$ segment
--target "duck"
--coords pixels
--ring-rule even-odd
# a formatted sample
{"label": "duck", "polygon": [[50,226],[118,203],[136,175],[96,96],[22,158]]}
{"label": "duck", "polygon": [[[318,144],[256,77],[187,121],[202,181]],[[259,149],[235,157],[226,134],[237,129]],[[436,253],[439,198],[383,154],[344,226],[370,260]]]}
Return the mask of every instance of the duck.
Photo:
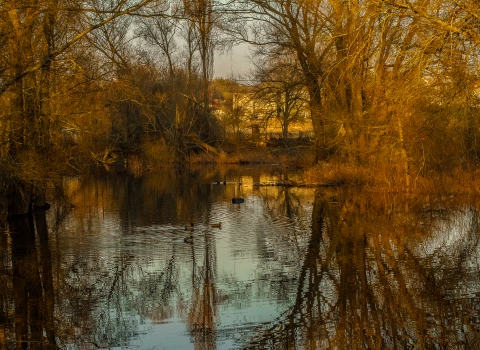
{"label": "duck", "polygon": [[190,226],[185,226],[185,230],[189,231],[193,231],[194,229],[194,224],[192,223],[191,222]]}
{"label": "duck", "polygon": [[211,227],[214,228],[219,228],[221,229],[222,224],[220,221],[219,223],[211,224]]}
{"label": "duck", "polygon": [[193,236],[191,235],[188,237],[184,238],[184,242],[187,243],[193,243]]}

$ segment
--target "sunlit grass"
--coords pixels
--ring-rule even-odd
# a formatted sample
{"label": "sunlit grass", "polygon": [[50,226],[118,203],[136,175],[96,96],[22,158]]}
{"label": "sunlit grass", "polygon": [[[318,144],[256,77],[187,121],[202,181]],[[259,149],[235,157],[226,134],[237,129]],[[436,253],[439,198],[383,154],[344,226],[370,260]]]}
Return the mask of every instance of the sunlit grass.
{"label": "sunlit grass", "polygon": [[220,151],[219,154],[202,153],[191,155],[188,160],[193,164],[207,163],[220,164],[279,164],[287,166],[293,166],[305,168],[310,166],[314,160],[314,150],[310,147],[273,148],[261,146],[254,147],[250,145],[237,147],[233,152]]}

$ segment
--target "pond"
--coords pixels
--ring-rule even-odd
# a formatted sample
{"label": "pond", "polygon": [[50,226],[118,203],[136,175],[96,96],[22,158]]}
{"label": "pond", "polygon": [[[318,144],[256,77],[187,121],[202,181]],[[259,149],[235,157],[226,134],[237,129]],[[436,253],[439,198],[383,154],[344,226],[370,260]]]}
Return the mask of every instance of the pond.
{"label": "pond", "polygon": [[[66,212],[63,206],[55,205],[47,212],[36,213],[34,222],[27,218],[14,220],[1,238],[0,251],[0,349],[26,348],[95,349],[466,349],[480,348],[480,262],[478,202],[476,198],[450,195],[438,196],[424,195],[406,200],[400,195],[345,188],[303,188],[272,186],[298,176],[292,169],[275,166],[233,166],[182,170],[168,169],[153,171],[141,177],[109,174],[98,176],[65,178],[65,188],[74,207]],[[233,203],[231,198],[243,198],[243,203]]]}

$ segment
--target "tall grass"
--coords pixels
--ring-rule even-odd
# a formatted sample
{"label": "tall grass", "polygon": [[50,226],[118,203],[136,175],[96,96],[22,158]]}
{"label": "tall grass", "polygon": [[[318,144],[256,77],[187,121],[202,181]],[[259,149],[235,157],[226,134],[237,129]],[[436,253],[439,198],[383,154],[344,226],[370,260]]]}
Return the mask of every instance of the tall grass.
{"label": "tall grass", "polygon": [[143,153],[144,161],[150,166],[157,167],[161,166],[165,166],[173,164],[175,160],[175,156],[174,149],[170,147],[162,140],[152,141],[146,142],[143,146]]}

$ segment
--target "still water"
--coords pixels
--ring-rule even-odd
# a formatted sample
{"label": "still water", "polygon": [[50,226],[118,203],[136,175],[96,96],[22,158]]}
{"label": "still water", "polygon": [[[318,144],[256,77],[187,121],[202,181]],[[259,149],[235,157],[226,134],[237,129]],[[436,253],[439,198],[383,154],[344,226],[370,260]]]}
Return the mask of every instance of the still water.
{"label": "still water", "polygon": [[[65,212],[64,206],[55,205],[47,213],[46,227],[37,213],[35,237],[31,232],[28,219],[13,221],[1,238],[0,287],[0,348],[123,349],[480,349],[480,276],[479,217],[475,198],[456,196],[418,196],[405,202],[390,194],[335,188],[310,189],[269,186],[297,176],[279,167],[232,167],[224,168],[155,171],[139,178],[117,175],[64,179],[74,209]],[[234,204],[231,198],[244,198],[244,203]],[[193,223],[193,231],[184,229]],[[193,242],[184,242],[192,234]]]}

